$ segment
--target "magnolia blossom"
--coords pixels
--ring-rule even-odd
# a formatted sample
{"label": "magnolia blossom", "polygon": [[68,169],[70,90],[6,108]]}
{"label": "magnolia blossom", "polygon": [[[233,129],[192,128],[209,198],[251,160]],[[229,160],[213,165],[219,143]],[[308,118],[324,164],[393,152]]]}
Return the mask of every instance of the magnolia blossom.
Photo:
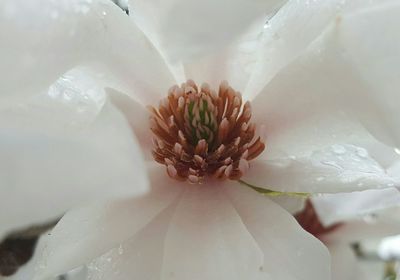
{"label": "magnolia blossom", "polygon": [[[1,151],[6,159],[1,170],[1,208],[16,210],[14,215],[0,211],[0,233],[60,216],[64,210],[91,200],[98,200],[68,212],[51,232],[36,279],[48,278],[87,264],[90,279],[330,279],[329,256],[321,242],[303,230],[286,210],[254,190],[303,193],[348,192],[373,188],[397,187],[399,129],[396,109],[392,101],[396,96],[398,80],[396,74],[399,57],[397,34],[400,6],[396,1],[289,1],[277,11],[283,1],[233,1],[227,5],[222,1],[131,1],[130,17],[108,1],[41,1],[37,4],[6,0],[2,5],[1,28],[6,30],[4,59],[0,71],[9,73],[2,83]],[[153,106],[153,122],[149,124],[147,106]],[[187,85],[173,87],[188,80]],[[216,162],[212,155],[224,159]]]}
{"label": "magnolia blossom", "polygon": [[[367,265],[357,258],[355,251],[350,246],[357,243],[362,245],[364,241],[379,240],[383,238],[400,232],[400,225],[398,217],[398,213],[400,204],[400,194],[398,190],[392,189],[384,190],[370,190],[359,193],[341,194],[332,194],[315,197],[307,203],[307,207],[296,215],[297,220],[306,230],[323,241],[329,250],[331,256],[332,266],[332,279],[336,280],[371,279],[380,279],[383,277],[383,258],[380,263],[382,269],[380,269],[370,261]],[[377,200],[379,205],[375,205]]]}

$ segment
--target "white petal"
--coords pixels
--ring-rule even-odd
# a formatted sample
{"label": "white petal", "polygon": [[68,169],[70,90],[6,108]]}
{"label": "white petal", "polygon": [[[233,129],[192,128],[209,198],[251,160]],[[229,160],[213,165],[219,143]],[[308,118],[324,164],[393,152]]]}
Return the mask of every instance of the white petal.
{"label": "white petal", "polygon": [[146,159],[152,159],[151,150],[152,152],[152,143],[151,139],[154,137],[152,134],[150,129],[149,118],[150,115],[148,111],[145,107],[128,96],[113,89],[109,88],[106,90],[110,98],[110,100],[120,111],[125,117],[127,121],[128,121],[138,140],[143,152]]}
{"label": "white petal", "polygon": [[263,31],[264,17],[262,20],[258,20],[240,37],[238,41],[231,44],[220,50],[214,51],[209,54],[193,58],[187,61],[184,66],[186,77],[200,83],[205,82],[209,83],[213,89],[217,90],[221,82],[226,80],[237,91],[243,92],[253,71],[255,65],[257,61],[257,50],[259,49],[260,39]]}
{"label": "white petal", "polygon": [[400,208],[391,208],[377,212],[362,217],[345,223],[329,234],[323,237],[326,242],[347,242],[345,243],[359,242],[365,240],[377,240],[388,236],[395,235],[400,233],[400,229],[399,216]]}
{"label": "white petal", "polygon": [[170,224],[165,241],[163,264],[161,279],[177,279],[181,280],[188,279],[207,279],[211,280],[224,279],[261,279],[267,275],[259,269],[263,262],[263,257],[259,247],[248,230],[244,225],[229,200],[218,185],[205,185],[188,188],[182,197]]}
{"label": "white petal", "polygon": [[88,265],[89,273],[89,279],[94,280],[106,280],[110,279],[117,280],[123,280],[132,278],[160,280],[161,271],[163,262],[164,246],[165,237],[172,217],[175,211],[176,206],[178,202],[176,201],[163,211],[156,217],[144,228],[136,234],[130,239],[95,260]]}
{"label": "white petal", "polygon": [[342,145],[337,144],[323,149],[312,151],[310,155],[297,157],[293,156],[289,156],[271,159],[258,159],[253,161],[248,172],[243,177],[244,181],[258,187],[280,191],[289,192],[302,192],[313,193],[350,192],[356,190],[363,190],[373,188],[386,188],[400,185],[400,181],[394,177],[388,175],[386,170],[363,148],[348,144]]}
{"label": "white petal", "polygon": [[71,211],[66,214],[57,225],[52,232],[44,254],[43,263],[40,267],[41,269],[35,279],[42,279],[69,271],[71,269],[87,263],[104,253],[119,245],[133,236],[142,229],[163,210],[174,201],[181,192],[181,186],[176,186],[175,182],[168,178],[164,172],[160,172],[160,167],[150,170],[150,177],[152,184],[152,190],[150,194],[135,199],[131,198],[120,200],[109,201],[105,203],[99,203]]}
{"label": "white petal", "polygon": [[398,93],[399,81],[395,72],[400,62],[400,42],[397,27],[400,22],[400,5],[398,1],[385,1],[373,8],[367,8],[338,22],[330,37],[338,37],[337,31],[342,31],[335,47],[340,52],[339,56],[348,63],[342,66],[350,70],[346,74],[357,73],[357,81],[349,88],[356,91],[354,96],[353,103],[345,96],[346,104],[351,106],[347,110],[352,111],[377,138],[393,146],[400,146],[400,124],[396,107],[392,101],[398,99]]}
{"label": "white petal", "polygon": [[328,248],[331,255],[332,263],[332,280],[365,280],[365,276],[358,265],[358,261],[356,257],[354,252],[350,246],[350,244],[344,243],[333,243],[328,245]]}
{"label": "white petal", "polygon": [[390,189],[378,190],[367,190],[362,192],[331,194],[327,194],[311,198],[314,207],[322,223],[326,226],[328,226],[338,222],[343,222],[376,212],[377,211],[393,207],[400,207],[400,193],[398,189],[388,188]]}
{"label": "white petal", "polygon": [[[110,198],[143,193],[147,186],[147,178],[143,172],[144,168],[141,158],[141,154],[127,122],[119,112],[108,102],[103,106],[105,99],[104,91],[98,86],[94,80],[87,76],[79,68],[67,73],[51,86],[47,95],[27,99],[24,103],[0,112],[1,141],[0,150],[1,157],[0,194],[1,207],[0,216],[0,235],[15,228],[43,222],[60,217],[67,210],[84,202],[101,198]],[[137,183],[137,187],[132,188],[132,183]]]}
{"label": "white petal", "polygon": [[400,235],[396,235],[394,236],[387,237],[382,240],[379,245],[378,252],[379,256],[385,260],[399,259],[400,255],[400,249],[399,251],[400,245]]}
{"label": "white petal", "polygon": [[[108,77],[115,82],[111,87],[118,85],[118,89],[131,96],[145,106],[158,104],[159,100],[167,94],[169,88],[176,83],[175,78],[171,72],[167,63],[147,38],[124,12],[122,17],[117,17],[112,13],[104,15],[106,27],[109,31],[104,48],[99,48],[99,58],[91,64],[91,67],[102,72],[103,76]],[[120,12],[122,12],[120,8],[114,7]]]}
{"label": "white petal", "polygon": [[[299,57],[277,74],[254,101],[260,112],[264,112],[264,120],[268,120],[269,130],[273,127],[278,130],[295,127],[306,119],[329,116],[345,112],[349,116],[368,126],[377,138],[391,145],[396,142],[397,117],[393,114],[392,101],[396,99],[394,86],[397,82],[392,75],[394,65],[398,65],[392,58],[400,57],[399,48],[393,47],[397,45],[392,39],[395,35],[400,6],[394,3],[382,7],[339,17],[336,21],[332,22],[326,30]],[[380,30],[385,30],[383,37]],[[365,37],[366,32],[371,35]],[[373,31],[368,29],[373,26]]]}
{"label": "white petal", "polygon": [[299,197],[284,195],[280,196],[270,197],[269,198],[291,214],[295,214],[299,212],[304,209],[306,198],[304,197]]}
{"label": "white petal", "polygon": [[90,63],[92,67],[105,66],[106,72],[116,76],[132,89],[139,91],[144,101],[152,101],[152,95],[158,95],[160,91],[166,91],[170,85],[174,81],[162,59],[143,35],[138,28],[134,26],[125,13],[110,1],[102,0],[91,1],[69,0],[54,1],[48,0],[41,0],[28,3],[24,1],[4,0],[0,5],[0,26],[3,42],[2,46],[0,72],[1,76],[0,91],[5,98],[13,100],[28,94],[32,95],[37,94],[44,90],[63,73],[77,65]]}
{"label": "white petal", "polygon": [[[144,193],[148,185],[141,154],[128,124],[121,114],[108,101],[96,116],[97,105],[82,104],[77,108],[72,101],[64,104],[59,100],[42,97],[29,103],[1,113],[0,148],[1,159],[0,178],[0,236],[13,228],[27,226],[31,224],[45,222],[50,219],[58,218],[68,209],[90,200],[118,197]],[[60,98],[67,96],[79,103],[75,88],[65,89]]]}
{"label": "white petal", "polygon": [[303,230],[297,223],[291,215],[278,206],[273,202],[252,190],[242,186],[230,186],[225,188],[226,193],[230,196],[232,202],[246,227],[252,235],[260,247],[264,254],[264,262],[262,270],[274,280],[289,279],[303,280],[316,279],[330,279],[329,261],[330,262],[328,251],[321,242]]}
{"label": "white petal", "polygon": [[289,63],[301,53],[326,27],[331,20],[340,12],[339,7],[340,0],[335,1],[288,1],[266,24],[257,64],[254,70],[249,84],[245,92],[245,96],[250,99],[258,94],[258,93],[273,77],[277,72]]}
{"label": "white petal", "polygon": [[134,19],[144,32],[149,35],[155,45],[159,46],[168,59],[173,61],[186,60],[190,57],[209,53],[227,44],[236,38],[250,26],[253,21],[265,16],[269,14],[282,5],[284,1],[280,0],[266,1],[252,1],[234,0],[229,2],[218,0],[195,1],[181,0],[158,1],[134,0],[130,0],[130,6]]}
{"label": "white petal", "polygon": [[[399,160],[394,150],[390,151],[389,147],[385,147],[370,135],[359,123],[368,123],[375,121],[383,131],[371,130],[379,140],[387,140],[394,129],[388,129],[379,112],[379,102],[369,101],[380,96],[380,92],[371,92],[367,83],[384,80],[371,77],[367,79],[361,78],[364,68],[360,68],[354,59],[358,59],[356,51],[349,53],[343,51],[353,47],[349,32],[353,30],[352,25],[358,26],[358,22],[370,17],[375,18],[378,25],[385,21],[383,11],[392,8],[395,12],[398,6],[388,7],[372,9],[367,12],[343,16],[340,21],[336,21],[297,59],[281,71],[253,101],[256,122],[265,123],[267,138],[267,150],[264,155],[271,151],[275,153],[279,150],[284,153],[281,159],[287,157],[288,166],[297,162],[304,164],[305,170],[295,170],[297,175],[312,176],[317,180],[326,182],[323,178],[326,171],[320,170],[306,171],[316,166],[313,162],[304,158],[317,154],[320,160],[320,156],[331,144],[354,145],[368,151],[371,156],[362,161],[362,169],[355,165],[357,158],[352,159],[345,155],[349,161],[343,166],[350,167],[351,176],[350,180],[362,186],[341,185],[341,178],[337,181],[339,189],[346,191],[365,189],[374,185],[393,184],[392,180],[398,180],[396,172]],[[376,180],[368,181],[370,176],[366,174],[367,183],[353,180],[367,170],[371,171]],[[340,155],[332,157],[328,155],[324,160],[342,165]],[[335,192],[332,184],[319,192]],[[259,179],[262,186],[275,180],[263,180]],[[298,159],[294,160],[290,157],[300,155]],[[307,183],[312,183],[311,178],[306,178]],[[312,187],[308,190],[319,191]],[[328,176],[333,174],[328,170]],[[272,188],[277,188],[273,185],[268,186]],[[393,115],[393,120],[398,119]],[[386,162],[390,158],[391,163]],[[355,120],[350,123],[349,119]],[[299,186],[298,191],[303,187]]]}
{"label": "white petal", "polygon": [[381,5],[391,0],[377,1],[350,0],[350,1],[336,0],[330,1],[287,1],[285,5],[265,24],[265,30],[257,64],[245,93],[246,98],[251,98],[257,95],[264,86],[283,68],[299,56],[325,29],[331,22],[342,16],[361,9]]}

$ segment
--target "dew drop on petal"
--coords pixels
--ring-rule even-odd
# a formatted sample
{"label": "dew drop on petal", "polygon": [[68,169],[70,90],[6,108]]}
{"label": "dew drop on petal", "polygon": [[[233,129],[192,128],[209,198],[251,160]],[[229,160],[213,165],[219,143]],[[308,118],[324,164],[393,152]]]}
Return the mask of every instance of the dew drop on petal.
{"label": "dew drop on petal", "polygon": [[342,154],[346,153],[346,150],[344,146],[337,144],[336,144],[332,146],[332,149],[335,154]]}
{"label": "dew drop on petal", "polygon": [[358,147],[356,152],[359,157],[363,158],[367,158],[369,155],[367,150],[363,148]]}
{"label": "dew drop on petal", "polygon": [[325,177],[321,176],[318,177],[317,176],[315,180],[318,182],[321,182],[325,180]]}

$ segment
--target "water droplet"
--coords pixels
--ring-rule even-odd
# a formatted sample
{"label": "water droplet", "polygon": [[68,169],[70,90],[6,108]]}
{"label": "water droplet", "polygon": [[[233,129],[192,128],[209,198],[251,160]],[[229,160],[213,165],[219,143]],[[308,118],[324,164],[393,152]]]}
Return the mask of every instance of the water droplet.
{"label": "water droplet", "polygon": [[337,163],[333,161],[321,161],[321,163],[328,166],[333,167],[337,169],[341,170],[344,168]]}
{"label": "water droplet", "polygon": [[394,187],[394,183],[388,183],[387,186],[390,187]]}
{"label": "water droplet", "polygon": [[121,255],[124,253],[124,250],[121,244],[118,249],[118,254]]}
{"label": "water droplet", "polygon": [[106,16],[107,14],[106,10],[105,12],[104,10],[102,13],[103,16]]}
{"label": "water droplet", "polygon": [[337,144],[336,144],[332,146],[332,149],[335,154],[344,154],[346,151],[345,147],[341,145]]}
{"label": "water droplet", "polygon": [[263,28],[266,29],[270,28],[271,26],[269,22],[268,21],[264,24]]}
{"label": "water droplet", "polygon": [[400,155],[400,148],[394,148],[395,153],[396,153]]}
{"label": "water droplet", "polygon": [[373,214],[371,214],[363,216],[363,220],[367,223],[371,223],[370,224],[378,222],[377,221],[377,216]]}
{"label": "water droplet", "polygon": [[366,149],[358,147],[356,152],[359,157],[363,158],[367,158],[368,156],[368,151]]}
{"label": "water droplet", "polygon": [[325,177],[321,176],[319,178],[318,176],[315,180],[319,182],[326,180],[325,179]]}

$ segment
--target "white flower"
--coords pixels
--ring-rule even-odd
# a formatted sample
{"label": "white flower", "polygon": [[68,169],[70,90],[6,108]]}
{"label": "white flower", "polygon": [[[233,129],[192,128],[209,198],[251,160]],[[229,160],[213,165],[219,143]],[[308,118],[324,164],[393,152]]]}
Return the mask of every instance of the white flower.
{"label": "white flower", "polygon": [[[383,278],[383,272],[379,269],[370,260],[366,266],[356,255],[356,253],[351,247],[355,244],[360,244],[362,251],[364,242],[383,239],[381,238],[392,235],[400,232],[400,225],[398,217],[398,213],[400,204],[400,192],[396,189],[387,189],[383,190],[370,190],[345,194],[326,194],[321,196],[313,197],[305,209],[296,215],[298,221],[306,230],[324,242],[330,252],[332,264],[332,280],[374,279]],[[383,266],[383,260],[380,261],[382,268]],[[369,266],[369,271],[365,268]]]}
{"label": "white flower", "polygon": [[[42,1],[38,4],[3,3],[2,29],[7,29],[0,72],[11,74],[1,84],[3,114],[1,118],[2,150],[9,160],[2,170],[1,206],[7,209],[17,209],[15,217],[0,211],[1,232],[59,215],[66,209],[90,199],[108,199],[68,212],[52,232],[38,278],[59,274],[81,265],[90,263],[92,279],[125,279],[133,277],[160,279],[329,279],[328,254],[320,242],[302,230],[289,213],[270,200],[234,181],[196,185],[176,181],[165,175],[165,169],[150,158],[151,138],[144,106],[156,104],[173,84],[190,77],[197,82],[208,82],[213,89],[224,79],[253,103],[253,123],[266,126],[267,150],[253,161],[243,180],[258,187],[288,192],[337,192],[399,186],[395,173],[398,168],[398,156],[394,148],[400,142],[397,112],[393,107],[399,82],[395,75],[399,58],[396,38],[400,6],[396,1],[350,1],[290,1],[272,17],[261,32],[265,15],[274,12],[280,1],[231,1],[228,6],[224,1],[132,1],[132,21],[120,10],[106,1]],[[69,70],[57,83],[52,82]],[[22,100],[22,105],[15,107],[14,102]],[[22,99],[32,93],[38,96]],[[137,137],[140,150],[131,129]]]}

